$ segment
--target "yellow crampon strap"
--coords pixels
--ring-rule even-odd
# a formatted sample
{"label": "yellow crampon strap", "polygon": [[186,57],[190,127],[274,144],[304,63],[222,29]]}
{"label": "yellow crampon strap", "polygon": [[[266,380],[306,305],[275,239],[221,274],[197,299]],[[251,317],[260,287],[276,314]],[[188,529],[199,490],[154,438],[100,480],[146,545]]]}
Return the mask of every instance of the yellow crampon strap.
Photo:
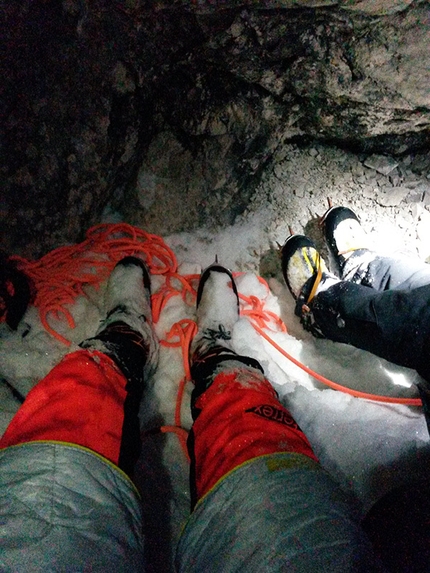
{"label": "yellow crampon strap", "polygon": [[315,295],[318,287],[321,281],[323,270],[322,272],[321,262],[321,258],[318,252],[317,254],[316,262],[317,268],[317,275],[311,291],[309,296],[307,300],[307,303],[311,302]]}

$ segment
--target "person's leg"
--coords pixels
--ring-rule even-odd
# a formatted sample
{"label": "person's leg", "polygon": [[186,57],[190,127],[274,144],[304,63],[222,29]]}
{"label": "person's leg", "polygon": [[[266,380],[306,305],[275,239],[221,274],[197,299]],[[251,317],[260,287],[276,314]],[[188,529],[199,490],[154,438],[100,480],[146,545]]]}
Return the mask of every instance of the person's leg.
{"label": "person's leg", "polygon": [[[141,390],[136,388],[137,384],[130,384],[112,359],[99,351],[81,350],[68,355],[41,381],[30,392],[0,441],[0,449],[35,441],[47,440],[77,444],[95,451],[128,472],[131,463],[120,464],[121,453],[130,438],[129,426],[135,425],[134,415],[128,416],[130,409],[126,409],[127,400],[138,401]],[[137,451],[138,445],[135,439],[130,439]]]}
{"label": "person's leg", "polygon": [[343,281],[317,294],[309,305],[314,319],[324,336],[335,341],[350,344],[373,353],[394,363],[417,370],[421,376],[430,381],[430,285],[424,286],[411,290],[391,290],[379,292],[364,286]]}
{"label": "person's leg", "polygon": [[423,402],[423,409],[430,432],[430,284],[408,290],[377,290],[361,284],[339,279],[327,273],[325,264],[311,240],[301,235],[293,235],[287,239],[282,251],[282,267],[285,281],[296,302],[295,312],[300,318],[304,328],[316,336],[352,345],[370,352],[397,364],[415,369],[426,381],[417,385]]}
{"label": "person's leg", "polygon": [[67,563],[78,570],[82,563],[91,564],[92,570],[105,570],[113,564],[123,570],[132,570],[143,561],[140,508],[137,492],[126,474],[131,475],[140,452],[139,407],[144,387],[157,362],[158,345],[151,323],[149,276],[142,262],[132,256],[120,261],[111,274],[105,298],[107,315],[94,338],[84,341],[81,345],[84,349],[66,356],[29,394],[0,441],[0,469],[2,477],[2,513],[5,517],[1,533],[4,544],[3,561],[11,567],[32,560],[38,564],[25,570],[50,570],[55,561],[61,566]]}
{"label": "person's leg", "polygon": [[199,329],[191,350],[191,365],[195,389],[192,396],[192,411],[194,422],[189,443],[192,462],[191,485],[195,507],[182,535],[177,552],[177,571],[287,571],[372,571],[377,570],[367,539],[354,520],[349,499],[321,468],[307,439],[288,411],[279,401],[274,390],[264,375],[260,364],[251,358],[236,354],[231,344],[231,333],[238,316],[234,281],[225,269],[209,267],[202,276],[199,291],[197,315]]}
{"label": "person's leg", "polygon": [[106,318],[101,324],[95,337],[82,342],[80,346],[85,349],[69,354],[41,381],[30,392],[0,441],[1,448],[25,442],[40,440],[51,440],[69,442],[87,447],[109,459],[130,474],[140,451],[140,436],[138,414],[145,379],[149,378],[157,359],[158,345],[152,328],[149,295],[149,278],[146,270],[137,258],[122,259],[111,275],[105,299]]}
{"label": "person's leg", "polygon": [[369,287],[379,291],[390,290],[411,290],[423,286],[430,285],[430,265],[416,259],[400,255],[393,257],[384,256],[374,253],[366,260],[366,256],[362,257],[358,254],[353,253],[348,261],[350,272],[345,274],[344,280],[346,280]]}
{"label": "person's leg", "polygon": [[[430,284],[412,289],[402,289],[379,290],[353,282],[339,279],[329,273],[324,261],[309,238],[299,235],[291,235],[282,248],[282,267],[285,281],[296,302],[295,312],[301,319],[303,326],[317,336],[328,338],[334,341],[350,344],[373,353],[397,364],[416,369],[425,379],[430,380],[430,362],[428,358],[430,345]],[[346,265],[349,259],[338,258]]]}
{"label": "person's leg", "polygon": [[415,369],[424,380],[417,385],[423,404],[423,408],[428,428],[430,433],[430,284],[411,290],[390,290],[379,292],[359,284],[342,281],[337,284],[317,294],[310,305],[314,325],[318,325],[318,331],[333,341],[347,343],[377,355],[396,364]]}
{"label": "person's leg", "polygon": [[[253,458],[273,453],[286,451],[296,455],[300,466],[303,455],[316,462],[317,460],[307,439],[288,411],[279,401],[273,388],[264,376],[260,365],[247,357],[234,355],[217,363],[210,359],[200,367],[206,370],[205,376],[200,376],[195,369],[193,378],[196,382],[196,391],[192,400],[194,422],[190,435],[190,451],[192,463],[192,489],[194,502],[200,499],[224,476],[237,467]],[[208,383],[209,377],[211,381],[209,387],[200,395],[201,388]]]}

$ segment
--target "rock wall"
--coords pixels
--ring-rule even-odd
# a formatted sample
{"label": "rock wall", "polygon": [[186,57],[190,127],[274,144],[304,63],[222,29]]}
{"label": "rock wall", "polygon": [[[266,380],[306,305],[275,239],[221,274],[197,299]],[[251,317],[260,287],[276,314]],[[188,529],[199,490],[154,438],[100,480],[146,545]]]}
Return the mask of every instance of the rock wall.
{"label": "rock wall", "polygon": [[4,3],[6,56],[2,62],[3,94],[2,171],[4,192],[1,213],[4,249],[35,257],[57,245],[80,240],[87,227],[99,221],[107,204],[130,222],[163,234],[210,224],[229,224],[244,210],[275,153],[289,142],[322,142],[370,153],[406,154],[427,146],[430,139],[430,86],[428,2],[424,0],[269,0],[265,2],[208,0],[156,1],[124,0],[113,3],[84,0],[28,0],[18,3]]}

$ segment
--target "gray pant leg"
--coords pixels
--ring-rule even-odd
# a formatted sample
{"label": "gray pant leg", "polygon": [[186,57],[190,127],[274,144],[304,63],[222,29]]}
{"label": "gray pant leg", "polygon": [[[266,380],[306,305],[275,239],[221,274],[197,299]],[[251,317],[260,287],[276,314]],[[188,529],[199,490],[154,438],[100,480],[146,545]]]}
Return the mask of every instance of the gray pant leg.
{"label": "gray pant leg", "polygon": [[144,570],[144,554],[141,513],[138,493],[130,480],[110,462],[86,449],[53,442],[32,442],[0,450],[0,571],[14,573],[65,573],[91,571],[96,573],[134,573]]}
{"label": "gray pant leg", "polygon": [[[369,542],[355,519],[349,498],[317,464],[302,455],[281,453],[257,458],[241,466],[219,482],[197,505],[185,528],[179,543],[176,562],[178,573],[270,573],[290,572],[299,573],[370,573],[383,570],[374,556]],[[297,459],[302,459],[302,463],[297,466]]]}
{"label": "gray pant leg", "polygon": [[356,284],[367,286],[379,291],[390,290],[409,290],[430,284],[430,265],[423,262],[417,259],[411,259],[404,256],[395,257],[385,257],[369,252],[358,251],[349,258],[344,267],[343,278]]}

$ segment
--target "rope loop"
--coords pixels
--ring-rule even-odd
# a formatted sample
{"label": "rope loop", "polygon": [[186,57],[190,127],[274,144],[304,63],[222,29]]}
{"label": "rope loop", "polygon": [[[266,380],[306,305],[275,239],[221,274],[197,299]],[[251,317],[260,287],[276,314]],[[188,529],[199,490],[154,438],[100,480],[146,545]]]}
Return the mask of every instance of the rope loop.
{"label": "rope loop", "polygon": [[[191,381],[191,377],[189,363],[189,349],[191,342],[197,331],[197,324],[192,319],[183,319],[173,324],[165,339],[161,340],[160,342],[163,346],[170,347],[181,347],[182,349],[183,366],[185,375],[187,381]],[[172,341],[170,340],[177,337],[177,340]]]}
{"label": "rope loop", "polygon": [[[71,345],[70,341],[54,329],[50,323],[50,317],[58,321],[65,319],[70,330],[75,327],[75,321],[68,307],[74,304],[77,296],[85,295],[88,287],[96,289],[107,279],[118,261],[129,255],[138,256],[146,263],[152,275],[164,276],[164,283],[151,297],[153,320],[157,323],[169,300],[179,295],[187,306],[195,306],[197,286],[200,275],[179,275],[176,256],[160,237],[125,223],[113,224],[100,224],[92,227],[87,231],[85,240],[80,244],[57,248],[36,261],[30,261],[18,256],[10,257],[34,282],[36,290],[34,305],[38,307],[42,324],[47,331],[65,345]],[[239,292],[241,316],[248,318],[257,333],[285,357],[313,377],[331,388],[344,392],[356,397],[382,402],[418,406],[422,405],[421,399],[396,398],[365,393],[352,390],[325,378],[304,365],[279,346],[265,331],[287,333],[286,325],[276,313],[266,310],[263,300],[254,295],[246,296]],[[164,426],[157,431],[174,432],[178,437],[187,459],[186,433],[181,424],[181,409],[185,387],[191,379],[189,360],[189,347],[198,327],[192,319],[182,319],[175,323],[160,342],[163,346],[182,349],[184,377],[179,381],[175,412],[174,426]],[[270,293],[268,283],[261,277],[257,277],[261,285]],[[233,273],[234,278],[245,273]]]}

